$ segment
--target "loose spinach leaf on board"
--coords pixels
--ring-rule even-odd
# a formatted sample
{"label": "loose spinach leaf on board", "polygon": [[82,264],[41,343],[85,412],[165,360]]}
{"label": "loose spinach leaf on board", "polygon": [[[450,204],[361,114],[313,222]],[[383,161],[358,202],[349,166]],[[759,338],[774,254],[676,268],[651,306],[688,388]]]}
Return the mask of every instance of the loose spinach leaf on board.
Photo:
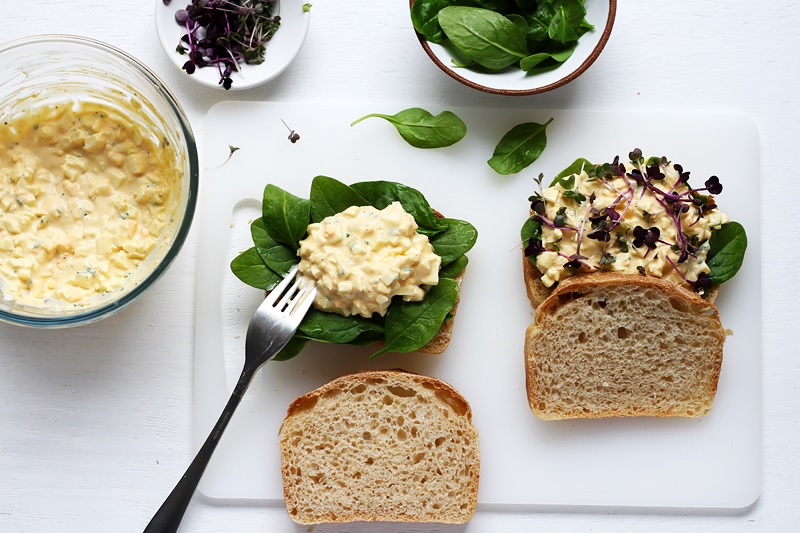
{"label": "loose spinach leaf on board", "polygon": [[451,5],[450,0],[416,0],[411,7],[411,17],[415,30],[429,41],[435,43],[442,43],[444,40],[444,35],[438,21],[438,12],[442,9]]}
{"label": "loose spinach leaf on board", "polygon": [[343,344],[350,343],[364,333],[371,332],[382,334],[384,330],[382,326],[370,320],[360,316],[353,316],[347,317],[334,313],[324,312],[311,308],[298,329],[302,334],[320,342]]}
{"label": "loose spinach leaf on board", "polygon": [[352,122],[352,126],[368,118],[382,118],[393,124],[396,129],[403,139],[416,148],[430,149],[450,146],[461,140],[466,135],[467,129],[466,124],[456,115],[449,111],[444,111],[435,116],[422,108],[410,108],[393,115],[379,114],[375,113],[366,115]]}
{"label": "loose spinach leaf on board", "polygon": [[430,240],[436,254],[441,257],[441,266],[444,267],[462,256],[472,248],[477,240],[477,231],[474,226],[467,222],[455,219],[444,218],[440,220],[446,225],[446,231],[433,236]]}
{"label": "loose spinach leaf on board", "polygon": [[310,209],[310,202],[295,196],[274,185],[270,184],[265,187],[262,204],[262,215],[265,225],[273,239],[294,249],[299,248],[299,242],[305,234],[307,229]]}
{"label": "loose spinach leaf on board", "polygon": [[296,251],[286,245],[279,243],[270,236],[265,225],[263,218],[258,218],[251,225],[251,235],[258,254],[266,265],[277,274],[285,276],[293,266],[299,262],[299,258]]}
{"label": "loose spinach leaf on board", "polygon": [[259,289],[266,290],[271,290],[281,281],[282,277],[267,267],[254,246],[239,255],[233,259],[230,265],[231,269],[235,276],[246,284]]}
{"label": "loose spinach leaf on board", "polygon": [[420,192],[413,188],[399,183],[386,181],[373,181],[356,183],[350,186],[373,206],[378,209],[383,209],[395,201],[399,201],[405,211],[412,215],[419,226],[430,229],[439,230],[444,228],[428,202]]}
{"label": "loose spinach leaf on board", "polygon": [[546,128],[553,120],[552,118],[544,124],[530,122],[517,125],[504,135],[496,147],[492,156],[487,163],[497,172],[504,175],[518,173],[536,160],[541,154],[547,145]]}
{"label": "loose spinach leaf on board", "polygon": [[747,237],[743,226],[737,222],[731,221],[713,232],[709,242],[710,248],[706,260],[710,270],[709,277],[713,284],[719,284],[732,278],[738,271],[742,264],[747,246]]}
{"label": "loose spinach leaf on board", "polygon": [[439,280],[438,284],[430,288],[425,298],[419,302],[409,302],[401,301],[393,302],[387,313],[385,323],[385,345],[369,357],[373,358],[388,352],[404,353],[416,350],[428,343],[436,335],[447,315],[453,308],[458,294],[458,287],[456,282],[450,279],[445,278]]}
{"label": "loose spinach leaf on board", "polygon": [[365,199],[353,189],[345,184],[333,178],[325,176],[316,176],[312,181],[310,194],[311,210],[311,221],[316,223],[321,221],[325,218],[339,213],[352,206],[356,206],[369,205],[369,202]]}

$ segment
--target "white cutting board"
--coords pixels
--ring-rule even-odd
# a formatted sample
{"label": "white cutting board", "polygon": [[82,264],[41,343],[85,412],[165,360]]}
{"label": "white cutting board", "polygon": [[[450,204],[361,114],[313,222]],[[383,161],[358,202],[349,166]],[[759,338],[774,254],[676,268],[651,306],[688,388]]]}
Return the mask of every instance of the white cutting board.
{"label": "white cutting board", "polygon": [[[549,506],[742,509],[759,497],[761,470],[761,399],[759,169],[758,133],[752,121],[740,115],[505,109],[453,109],[470,129],[463,141],[446,149],[424,150],[408,147],[388,122],[371,118],[351,128],[350,122],[369,112],[394,113],[415,103],[342,105],[223,102],[210,110],[205,127],[206,140],[198,210],[194,221],[199,237],[195,358],[194,446],[200,446],[220,413],[242,368],[245,325],[263,295],[230,275],[229,262],[239,252],[251,246],[248,223],[259,214],[263,187],[271,182],[307,199],[312,178],[322,173],[345,182],[392,179],[420,189],[435,208],[450,217],[468,220],[478,228],[480,238],[471,253],[452,343],[443,355],[387,355],[370,362],[367,349],[314,345],[289,362],[271,362],[262,369],[229,426],[202,481],[200,490],[210,499],[283,505],[277,432],[291,400],[344,373],[362,369],[399,367],[444,379],[454,385],[471,403],[481,445],[480,509],[534,509]],[[637,146],[647,155],[665,155],[691,172],[695,185],[716,173],[725,187],[717,201],[723,211],[746,227],[750,243],[744,266],[735,279],[725,285],[718,300],[723,324],[735,333],[727,341],[718,392],[712,413],[701,419],[621,419],[542,422],[530,412],[526,400],[522,350],[525,329],[533,317],[521,279],[519,228],[526,218],[539,171],[549,179],[579,156],[599,163],[627,153]],[[497,141],[513,126],[524,121],[544,122],[552,116],[547,147],[540,160],[516,176],[498,176],[486,163]],[[301,135],[294,145],[282,120]],[[230,145],[239,148],[226,163]]]}

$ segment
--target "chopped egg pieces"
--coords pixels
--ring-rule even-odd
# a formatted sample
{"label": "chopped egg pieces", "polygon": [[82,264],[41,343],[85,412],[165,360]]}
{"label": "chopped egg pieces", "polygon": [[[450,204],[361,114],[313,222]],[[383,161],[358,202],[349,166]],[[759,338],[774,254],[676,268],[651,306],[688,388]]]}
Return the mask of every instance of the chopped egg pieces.
{"label": "chopped egg pieces", "polygon": [[399,202],[394,202],[381,211],[371,206],[353,206],[342,212],[309,225],[307,238],[300,242],[299,254],[301,258],[299,269],[302,274],[315,280],[318,290],[314,304],[317,309],[339,313],[345,316],[358,315],[368,318],[375,313],[385,315],[393,296],[400,296],[406,301],[421,301],[425,295],[424,286],[437,285],[441,258],[436,255],[427,237],[417,232],[418,227],[413,217],[405,211]]}

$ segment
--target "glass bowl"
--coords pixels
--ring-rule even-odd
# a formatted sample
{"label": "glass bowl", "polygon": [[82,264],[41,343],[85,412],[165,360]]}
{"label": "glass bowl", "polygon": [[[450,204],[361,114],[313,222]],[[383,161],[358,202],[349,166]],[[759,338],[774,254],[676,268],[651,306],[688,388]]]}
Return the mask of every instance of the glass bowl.
{"label": "glass bowl", "polygon": [[[11,290],[11,283],[0,274],[0,320],[14,324],[36,327],[69,327],[93,322],[121,310],[146,292],[164,274],[179,252],[187,236],[196,207],[199,168],[196,143],[188,120],[173,94],[151,70],[127,53],[99,41],[71,35],[43,35],[20,39],[0,45],[0,125],[4,125],[32,110],[47,106],[86,104],[106,106],[118,110],[130,120],[135,142],[144,137],[149,144],[168,165],[173,182],[167,199],[163,224],[151,249],[143,253],[137,266],[126,273],[123,286],[70,303],[51,297],[38,300],[21,297],[19,291]],[[19,257],[34,252],[18,247],[11,251]],[[0,254],[0,261],[11,261],[6,255]],[[0,218],[4,215],[4,207],[0,204]],[[53,174],[53,180],[64,179]]]}

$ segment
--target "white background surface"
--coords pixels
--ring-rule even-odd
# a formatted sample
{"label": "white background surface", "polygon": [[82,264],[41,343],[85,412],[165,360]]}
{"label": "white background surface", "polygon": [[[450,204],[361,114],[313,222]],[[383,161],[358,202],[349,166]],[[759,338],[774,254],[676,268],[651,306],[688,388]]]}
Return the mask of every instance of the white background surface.
{"label": "white background surface", "polygon": [[[552,93],[513,100],[472,91],[444,75],[425,56],[411,31],[405,1],[316,1],[308,39],[295,62],[280,78],[261,88],[239,93],[225,93],[199,86],[181,75],[164,55],[155,36],[153,2],[2,0],[4,39],[49,32],[75,33],[101,39],[124,49],[151,66],[178,95],[202,145],[205,113],[223,98],[296,102],[320,100],[362,101],[429,107],[479,106],[654,111],[742,111],[757,123],[761,137],[762,221],[780,230],[762,236],[762,259],[763,321],[763,372],[764,388],[764,474],[762,496],[749,511],[732,515],[692,512],[626,512],[616,509],[541,509],[531,513],[481,513],[465,527],[439,527],[440,531],[749,531],[793,531],[800,516],[796,494],[800,487],[798,397],[800,370],[796,346],[796,287],[787,281],[796,277],[797,184],[794,161],[800,134],[800,97],[797,90],[800,11],[796,1],[622,2],[610,41],[597,62],[577,81]],[[195,261],[199,236],[195,230],[177,261],[153,291],[124,312],[94,325],[67,331],[40,332],[0,325],[0,531],[141,531],[190,460]],[[190,506],[181,531],[307,531],[290,523],[283,510],[244,505],[218,506],[196,499]],[[363,531],[429,531],[433,526],[364,526]],[[314,531],[352,531],[352,526],[317,526]]]}

